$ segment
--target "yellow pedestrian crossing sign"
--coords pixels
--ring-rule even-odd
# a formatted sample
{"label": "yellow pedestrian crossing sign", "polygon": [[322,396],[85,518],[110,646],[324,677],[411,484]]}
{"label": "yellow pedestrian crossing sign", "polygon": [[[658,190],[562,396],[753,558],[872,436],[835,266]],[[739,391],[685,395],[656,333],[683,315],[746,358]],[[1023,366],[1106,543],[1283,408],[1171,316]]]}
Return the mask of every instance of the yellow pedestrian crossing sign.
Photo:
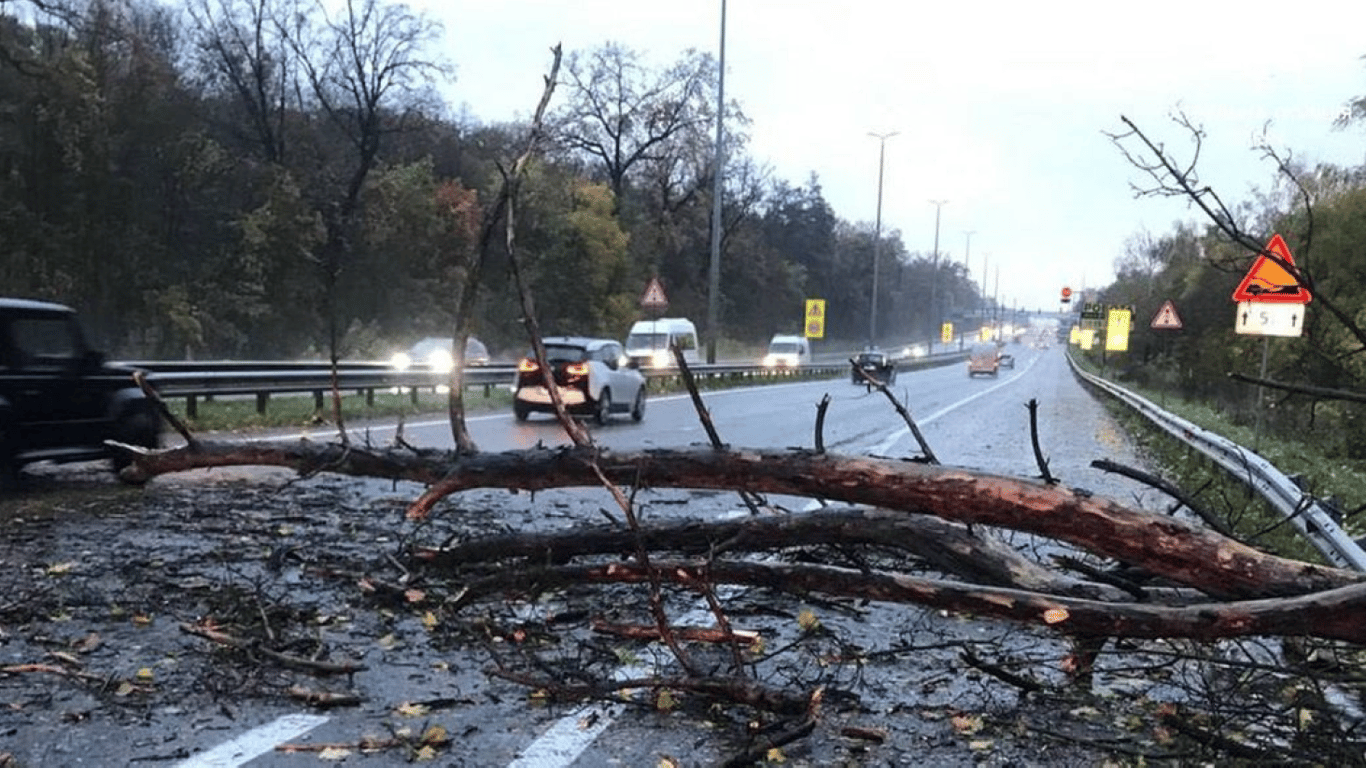
{"label": "yellow pedestrian crossing sign", "polygon": [[1105,344],[1105,351],[1127,351],[1131,324],[1131,311],[1126,308],[1111,308],[1108,312],[1107,328]]}
{"label": "yellow pedestrian crossing sign", "polygon": [[806,304],[804,326],[806,338],[823,338],[824,334],[825,312],[825,299],[807,299]]}

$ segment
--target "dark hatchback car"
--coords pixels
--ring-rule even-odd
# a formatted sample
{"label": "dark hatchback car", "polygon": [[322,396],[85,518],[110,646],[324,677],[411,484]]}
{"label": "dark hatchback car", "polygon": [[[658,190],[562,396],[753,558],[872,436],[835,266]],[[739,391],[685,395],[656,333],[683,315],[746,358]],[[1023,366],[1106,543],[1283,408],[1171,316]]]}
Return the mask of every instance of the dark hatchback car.
{"label": "dark hatchback car", "polygon": [[133,381],[132,370],[107,365],[103,354],[89,348],[75,311],[60,304],[19,299],[0,298],[0,486],[14,486],[21,466],[40,461],[69,462],[111,457],[106,439],[150,448],[158,445],[161,423],[155,406]]}
{"label": "dark hatchback car", "polygon": [[891,384],[895,382],[896,372],[895,361],[887,354],[879,350],[863,350],[854,359],[855,370],[851,370],[851,382],[855,384],[867,384],[867,380],[860,373],[860,369],[877,382],[884,384]]}

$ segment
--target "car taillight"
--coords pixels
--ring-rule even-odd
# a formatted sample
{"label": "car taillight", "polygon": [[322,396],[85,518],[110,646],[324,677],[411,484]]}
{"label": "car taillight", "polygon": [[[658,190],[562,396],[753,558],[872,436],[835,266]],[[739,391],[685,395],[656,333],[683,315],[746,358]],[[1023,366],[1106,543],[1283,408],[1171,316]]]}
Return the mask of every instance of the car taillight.
{"label": "car taillight", "polygon": [[529,358],[525,358],[518,362],[518,373],[532,373],[540,369],[535,359]]}
{"label": "car taillight", "polygon": [[570,377],[586,377],[589,372],[589,366],[587,362],[577,362],[566,364],[564,370],[566,375]]}

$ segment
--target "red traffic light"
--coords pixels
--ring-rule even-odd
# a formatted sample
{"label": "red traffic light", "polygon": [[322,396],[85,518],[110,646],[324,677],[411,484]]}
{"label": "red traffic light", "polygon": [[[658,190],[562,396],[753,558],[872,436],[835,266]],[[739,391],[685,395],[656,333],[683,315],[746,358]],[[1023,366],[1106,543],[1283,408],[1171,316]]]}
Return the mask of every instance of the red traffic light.
{"label": "red traffic light", "polygon": [[1066,303],[1070,302],[1072,293],[1071,287],[1063,287],[1061,291],[1061,302]]}

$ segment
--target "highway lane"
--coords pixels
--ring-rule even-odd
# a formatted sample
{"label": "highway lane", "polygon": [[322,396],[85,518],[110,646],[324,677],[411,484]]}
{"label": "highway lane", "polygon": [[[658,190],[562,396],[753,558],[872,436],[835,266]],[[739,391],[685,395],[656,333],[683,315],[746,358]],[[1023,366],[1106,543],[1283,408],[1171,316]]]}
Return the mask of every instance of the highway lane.
{"label": "highway lane", "polygon": [[[1133,449],[1102,408],[1075,382],[1059,350],[1039,351],[1015,347],[1017,365],[995,378],[969,378],[962,364],[900,374],[894,387],[943,463],[1017,476],[1037,474],[1030,442],[1028,401],[1038,401],[1041,441],[1054,473],[1069,483],[1132,501],[1133,487],[1089,468],[1089,461],[1102,456],[1135,464]],[[401,690],[437,696],[455,683],[469,702],[442,717],[463,728],[461,754],[454,764],[564,766],[656,764],[662,753],[712,762],[725,756],[725,748],[708,737],[712,726],[684,717],[619,716],[620,708],[529,710],[515,690],[480,679],[481,653],[475,648],[426,652],[432,667],[403,670]],[[831,452],[910,458],[921,453],[907,427],[883,397],[841,378],[704,393],[704,399],[724,440],[737,447],[812,447],[816,405],[829,395],[824,441]],[[457,509],[498,511],[509,529],[554,528],[600,521],[591,510],[613,506],[599,488],[527,494],[471,493],[453,501]],[[653,397],[643,423],[624,418],[590,430],[599,444],[618,450],[698,445],[706,439],[688,396]],[[509,412],[472,417],[470,429],[483,450],[495,451],[566,443],[558,425],[546,416],[519,424]],[[664,489],[643,492],[639,503],[650,506],[651,515],[706,516],[744,512],[733,496]],[[375,709],[335,710],[305,738],[322,743],[341,742],[374,728]],[[846,631],[884,638],[918,611],[903,607],[873,605]],[[879,717],[891,732],[886,753],[913,756],[926,725],[909,710],[907,715]],[[424,447],[451,447],[449,425],[440,417],[406,424],[405,440]],[[393,701],[394,677],[381,664],[356,678],[355,687],[369,702]],[[245,728],[229,728],[226,732],[186,735],[203,750],[241,736]],[[298,758],[269,753],[233,764],[256,766],[293,766]],[[836,742],[815,740],[814,760],[839,757]],[[366,428],[370,441],[392,439],[393,424],[371,424]],[[772,609],[797,614],[802,601],[773,597]],[[414,485],[385,486],[388,493],[411,499],[420,489]],[[674,617],[707,622],[708,615],[677,610]],[[776,500],[791,509],[804,509],[805,499]],[[374,756],[366,764],[397,765],[403,761]],[[564,499],[596,497],[602,501],[577,505]],[[867,691],[869,707],[889,705]],[[500,691],[499,698],[486,700],[476,691]],[[326,430],[316,430],[313,439],[332,439]],[[968,625],[953,619],[948,625],[967,631]],[[839,617],[821,614],[834,626]],[[548,610],[529,603],[527,611]]]}

